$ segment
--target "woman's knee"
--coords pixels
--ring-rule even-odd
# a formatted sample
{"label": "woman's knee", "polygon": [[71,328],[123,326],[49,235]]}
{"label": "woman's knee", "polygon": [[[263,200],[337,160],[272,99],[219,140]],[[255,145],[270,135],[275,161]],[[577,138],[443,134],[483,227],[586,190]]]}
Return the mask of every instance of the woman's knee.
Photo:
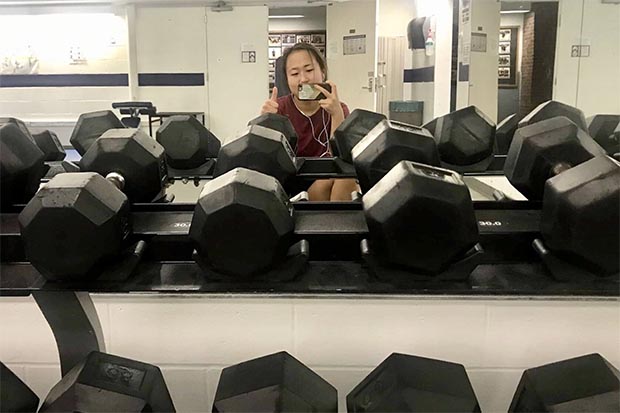
{"label": "woman's knee", "polygon": [[329,179],[327,180],[317,180],[308,188],[309,201],[329,201],[331,198],[332,190],[334,183],[334,179]]}
{"label": "woman's knee", "polygon": [[350,201],[352,198],[351,193],[359,190],[357,183],[355,179],[335,179],[331,192],[330,200],[335,201]]}

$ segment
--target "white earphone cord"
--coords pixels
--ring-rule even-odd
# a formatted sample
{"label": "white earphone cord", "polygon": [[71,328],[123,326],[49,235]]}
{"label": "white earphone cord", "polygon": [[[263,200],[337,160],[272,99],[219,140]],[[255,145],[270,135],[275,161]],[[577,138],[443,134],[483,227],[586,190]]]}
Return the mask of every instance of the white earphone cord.
{"label": "white earphone cord", "polygon": [[[323,128],[319,135],[317,139],[314,127],[311,118],[302,111],[297,106],[293,98],[293,103],[296,108],[302,115],[308,119],[310,124],[313,138],[316,141],[326,149],[319,157],[323,157],[329,153],[329,138],[327,130],[327,124],[325,120],[325,115],[324,117],[326,111],[322,108],[318,109],[322,111],[321,116],[322,118]],[[325,134],[325,142],[321,142],[321,135]],[[328,114],[328,124],[329,122],[329,117],[332,116]]]}

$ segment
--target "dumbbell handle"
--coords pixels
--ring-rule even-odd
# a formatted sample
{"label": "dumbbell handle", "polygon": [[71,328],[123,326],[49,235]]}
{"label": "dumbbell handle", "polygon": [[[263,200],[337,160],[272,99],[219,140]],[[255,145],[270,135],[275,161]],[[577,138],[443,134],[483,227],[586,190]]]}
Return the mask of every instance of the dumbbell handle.
{"label": "dumbbell handle", "polygon": [[105,178],[116,186],[119,190],[123,191],[125,184],[125,179],[121,174],[114,172],[112,172],[107,174]]}
{"label": "dumbbell handle", "polygon": [[565,171],[572,168],[574,166],[564,162],[561,162],[556,164],[551,168],[550,172],[551,176],[556,176]]}

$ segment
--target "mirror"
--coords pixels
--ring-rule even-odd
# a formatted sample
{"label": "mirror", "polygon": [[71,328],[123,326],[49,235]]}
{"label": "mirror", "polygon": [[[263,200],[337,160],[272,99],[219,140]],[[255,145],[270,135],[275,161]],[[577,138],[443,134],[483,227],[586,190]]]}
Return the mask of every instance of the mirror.
{"label": "mirror", "polygon": [[577,107],[585,113],[586,117],[601,113],[620,113],[620,45],[618,41],[620,34],[620,2],[591,0],[579,2],[565,1],[513,1],[459,0],[459,24],[457,108],[475,104],[497,123],[513,113],[525,115],[542,102],[552,99]]}

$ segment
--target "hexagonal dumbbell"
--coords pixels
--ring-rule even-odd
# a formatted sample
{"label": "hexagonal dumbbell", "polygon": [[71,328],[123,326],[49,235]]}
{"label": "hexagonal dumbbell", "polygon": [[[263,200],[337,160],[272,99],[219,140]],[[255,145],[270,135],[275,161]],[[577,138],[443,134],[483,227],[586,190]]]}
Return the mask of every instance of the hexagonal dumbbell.
{"label": "hexagonal dumbbell", "polygon": [[569,105],[556,101],[551,100],[542,103],[539,105],[523,118],[519,123],[519,128],[545,120],[560,116],[568,118],[580,129],[587,132],[587,124],[583,112],[579,109]]}
{"label": "hexagonal dumbbell", "polygon": [[588,131],[591,137],[606,151],[608,155],[612,155],[620,153],[620,115],[609,115],[601,114],[590,117],[587,119]]}
{"label": "hexagonal dumbbell", "polygon": [[470,381],[463,365],[446,361],[396,353],[392,353],[359,384],[346,397],[348,413],[361,412],[395,412],[481,412],[480,407]]}
{"label": "hexagonal dumbbell", "polygon": [[67,373],[50,391],[41,407],[40,412],[85,412],[90,411],[123,412],[176,412],[175,408],[161,371],[157,366],[104,353],[94,351]]}
{"label": "hexagonal dumbbell", "polygon": [[214,172],[215,177],[222,175],[233,169],[241,167],[257,171],[275,177],[285,188],[295,176],[297,170],[295,160],[295,155],[286,137],[278,131],[257,125],[250,125],[242,135],[226,143],[221,147]]}
{"label": "hexagonal dumbbell", "polygon": [[56,134],[49,130],[45,130],[41,132],[33,134],[32,135],[37,145],[45,155],[44,161],[61,161],[66,157],[66,153]]}
{"label": "hexagonal dumbbell", "polygon": [[0,361],[0,410],[3,412],[36,412],[39,404],[39,399],[33,391],[7,367]]}
{"label": "hexagonal dumbbell", "polygon": [[493,157],[494,141],[496,125],[475,106],[470,106],[439,117],[424,125],[435,137],[442,163],[451,169],[462,171],[484,171],[492,161]]}
{"label": "hexagonal dumbbell", "polygon": [[458,173],[451,171],[406,161],[402,161],[395,166],[373,187],[363,196],[362,201],[372,243],[372,247],[385,262],[415,270],[420,273],[431,274],[439,273],[478,243],[478,229],[469,190]]}
{"label": "hexagonal dumbbell", "polygon": [[213,134],[193,116],[187,115],[178,115],[167,118],[161,127],[156,131],[156,139],[165,149],[167,164],[173,168],[180,169],[189,169],[196,168],[205,163],[208,158],[213,158],[217,157],[221,145],[218,138]]}
{"label": "hexagonal dumbbell", "polygon": [[292,149],[296,154],[298,138],[297,133],[292,124],[287,116],[271,113],[266,113],[253,119],[248,122],[248,126],[257,125],[275,130],[283,134],[287,139]]}
{"label": "hexagonal dumbbell", "polygon": [[418,127],[388,120],[382,120],[355,146],[351,152],[360,186],[363,192],[367,192],[393,167],[402,160],[406,160],[438,167],[440,162],[436,144],[432,135],[425,129]]}
{"label": "hexagonal dumbbell", "polygon": [[58,174],[38,191],[19,215],[19,222],[26,255],[31,263],[47,280],[85,280],[99,277],[101,266],[120,253],[130,233],[129,203],[127,197],[114,184],[93,172]]}
{"label": "hexagonal dumbbell", "polygon": [[2,208],[15,204],[27,202],[38,189],[40,184],[40,179],[44,176],[47,169],[43,161],[44,155],[34,142],[27,137],[21,128],[11,122],[0,126],[0,198]]}
{"label": "hexagonal dumbbell", "polygon": [[212,411],[220,413],[237,412],[338,412],[337,390],[309,368],[286,352],[280,352],[244,362],[223,369],[218,384]]}
{"label": "hexagonal dumbbell", "polygon": [[21,120],[17,118],[9,117],[0,117],[0,126],[3,126],[7,124],[13,124],[19,128],[24,135],[26,137],[33,142],[36,143],[33,136],[30,132],[25,123]]}
{"label": "hexagonal dumbbell", "polygon": [[112,111],[106,110],[81,114],[78,119],[70,137],[70,142],[80,155],[84,155],[93,143],[105,132],[111,129],[123,128],[125,127],[115,114]]}
{"label": "hexagonal dumbbell", "polygon": [[104,176],[114,172],[124,177],[124,192],[132,203],[141,202],[151,202],[159,198],[163,195],[167,181],[167,169],[163,147],[143,132],[135,129],[113,129],[107,131],[91,145],[80,161],[81,170],[96,172]]}
{"label": "hexagonal dumbbell", "polygon": [[620,411],[620,373],[612,364],[599,354],[595,353],[565,360],[525,370],[522,376],[509,408],[508,412],[514,413],[529,412],[606,412],[610,413]]}
{"label": "hexagonal dumbbell", "polygon": [[195,208],[189,235],[195,243],[199,262],[202,266],[224,274],[236,277],[249,277],[266,270],[284,258],[291,243],[294,227],[292,208],[287,196],[279,182],[274,178],[258,172],[242,168],[237,168],[206,183]]}
{"label": "hexagonal dumbbell", "polygon": [[603,155],[589,160],[546,181],[541,219],[541,233],[548,248],[561,257],[591,270],[596,274],[617,274],[620,269],[620,238],[617,231],[620,226],[620,164],[611,158]]}
{"label": "hexagonal dumbbell", "polygon": [[574,123],[566,117],[561,116],[554,118],[548,119],[520,128],[516,131],[505,162],[504,171],[506,176],[512,185],[530,200],[540,200],[543,196],[544,186],[547,179],[563,171],[588,160],[596,156],[605,154],[601,147],[585,132]]}
{"label": "hexagonal dumbbell", "polygon": [[330,140],[330,146],[333,154],[346,161],[352,164],[353,160],[351,153],[352,149],[378,124],[382,121],[386,119],[385,115],[361,109],[354,109],[335,131],[333,136]]}
{"label": "hexagonal dumbbell", "polygon": [[520,118],[517,114],[513,114],[503,119],[497,126],[495,138],[495,153],[499,155],[506,155],[510,147],[514,134],[517,130]]}

